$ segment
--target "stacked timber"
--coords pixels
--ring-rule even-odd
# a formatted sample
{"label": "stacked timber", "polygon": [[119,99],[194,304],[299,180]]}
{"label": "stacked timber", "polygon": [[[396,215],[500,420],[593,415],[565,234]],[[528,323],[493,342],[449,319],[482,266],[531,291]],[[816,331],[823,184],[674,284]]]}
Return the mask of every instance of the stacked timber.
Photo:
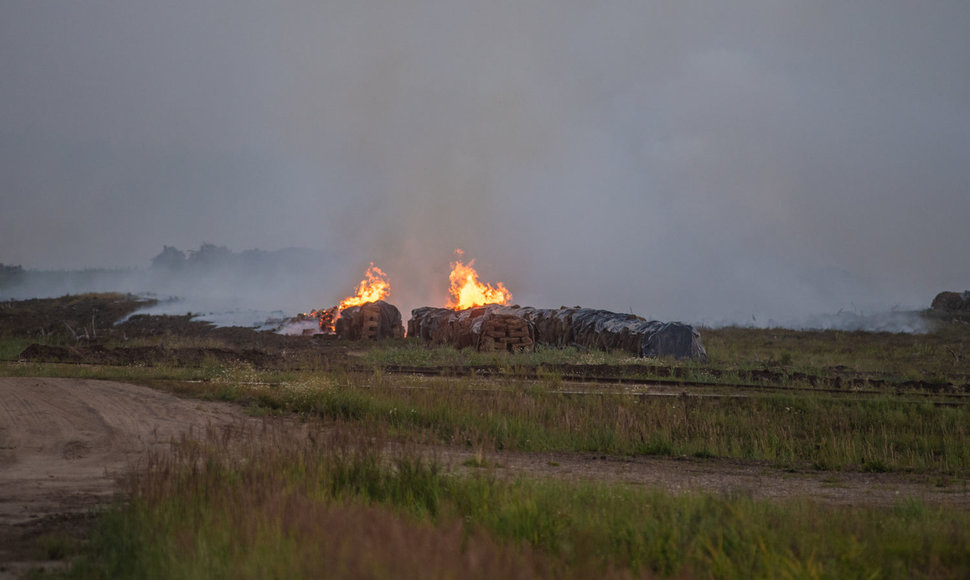
{"label": "stacked timber", "polygon": [[595,309],[581,308],[540,309],[490,305],[457,312],[442,308],[421,308],[413,310],[408,325],[408,335],[418,337],[433,344],[450,344],[458,348],[473,347],[479,350],[533,350],[537,344],[559,347],[570,346],[611,351],[624,351],[642,357],[670,356],[681,359],[707,360],[707,355],[697,331],[692,326],[676,322],[649,321],[637,316]]}
{"label": "stacked timber", "polygon": [[335,325],[335,330],[338,337],[351,340],[359,340],[364,339],[375,340],[387,338],[403,338],[402,316],[398,308],[382,300],[368,303],[359,306],[349,307],[341,311]]}
{"label": "stacked timber", "polygon": [[534,350],[535,340],[534,327],[525,319],[516,315],[491,312],[486,312],[479,317],[480,322],[476,334],[478,338],[477,349],[484,352],[501,351],[521,352]]}
{"label": "stacked timber", "polygon": [[507,351],[517,352],[535,350],[535,331],[533,325],[527,320],[513,312],[498,312],[494,306],[483,306],[460,311],[443,308],[424,307],[412,310],[412,317],[408,323],[408,336],[418,337],[427,342],[437,345],[447,344],[460,348],[472,347],[482,352]]}

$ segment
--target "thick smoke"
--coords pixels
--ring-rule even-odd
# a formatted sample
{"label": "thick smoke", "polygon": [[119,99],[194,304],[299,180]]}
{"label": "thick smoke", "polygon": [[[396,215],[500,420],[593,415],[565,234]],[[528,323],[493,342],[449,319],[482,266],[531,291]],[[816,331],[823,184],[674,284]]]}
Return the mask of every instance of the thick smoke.
{"label": "thick smoke", "polygon": [[[505,282],[519,303],[545,307],[580,305],[700,323],[802,324],[839,312],[860,316],[925,307],[936,291],[970,288],[970,194],[970,68],[970,7],[964,2],[669,2],[357,2],[337,4],[294,0],[270,6],[254,2],[93,2],[80,4],[15,1],[0,6],[0,261],[34,268],[143,267],[165,244],[194,249],[209,241],[236,249],[306,247],[325,253],[328,259],[306,266],[317,280],[228,280],[210,290],[273,310],[331,305],[351,291],[371,260],[392,279],[392,301],[403,309],[444,303],[451,252],[460,246],[477,264],[484,280]],[[316,293],[303,307],[290,305],[294,283]]]}

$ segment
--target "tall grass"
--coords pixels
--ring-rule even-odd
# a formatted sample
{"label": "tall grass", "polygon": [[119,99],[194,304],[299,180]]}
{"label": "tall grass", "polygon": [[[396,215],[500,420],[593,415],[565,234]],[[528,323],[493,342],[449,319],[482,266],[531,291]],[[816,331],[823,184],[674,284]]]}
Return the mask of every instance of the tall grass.
{"label": "tall grass", "polygon": [[173,382],[209,382],[220,385],[231,384],[248,384],[253,382],[270,383],[278,383],[296,378],[293,373],[281,370],[256,370],[248,363],[237,361],[224,362],[214,358],[204,357],[201,364],[197,366],[185,366],[172,363],[118,365],[91,363],[60,363],[0,361],[0,376],[21,377],[48,377],[93,379],[127,381],[140,384],[155,385]]}
{"label": "tall grass", "polygon": [[755,578],[962,577],[970,573],[970,515],[910,502],[890,508],[829,508],[798,500],[773,504],[741,496],[676,495],[632,486],[494,479],[487,475],[469,478],[451,476],[447,467],[408,451],[390,452],[371,438],[357,438],[343,425],[330,432],[312,430],[299,438],[277,430],[212,432],[202,441],[182,439],[170,455],[156,455],[129,480],[130,501],[107,512],[84,555],[75,562],[69,578],[568,578],[683,577]]}
{"label": "tall grass", "polygon": [[822,469],[903,470],[953,473],[970,471],[970,406],[946,407],[882,397],[854,400],[812,393],[726,398],[695,397],[685,394],[678,397],[647,397],[606,393],[575,395],[544,387],[544,383],[528,383],[511,379],[499,383],[469,379],[386,377],[378,372],[371,376],[318,374],[282,384],[242,386],[213,382],[184,385],[195,396],[215,396],[245,401],[264,409],[354,422],[372,429],[398,435],[419,433],[425,441],[523,451],[597,452],[614,454],[719,457],[767,461],[779,465]]}

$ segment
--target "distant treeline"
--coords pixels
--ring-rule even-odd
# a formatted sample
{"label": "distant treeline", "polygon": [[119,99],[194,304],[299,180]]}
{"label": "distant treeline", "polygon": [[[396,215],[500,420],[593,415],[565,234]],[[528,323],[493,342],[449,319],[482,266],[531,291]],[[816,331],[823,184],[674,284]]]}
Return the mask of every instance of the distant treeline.
{"label": "distant treeline", "polygon": [[274,251],[265,251],[257,249],[234,252],[227,247],[204,242],[197,250],[183,251],[173,246],[163,246],[163,250],[152,259],[150,270],[156,271],[200,273],[230,269],[250,269],[260,271],[271,270],[281,267],[312,267],[320,261],[320,254],[313,250],[290,248]]}
{"label": "distant treeline", "polygon": [[280,287],[283,280],[312,288],[321,286],[320,277],[330,265],[325,253],[309,249],[293,248],[271,251],[255,249],[235,252],[224,246],[206,243],[197,249],[184,251],[174,246],[164,246],[161,252],[153,258],[147,268],[90,268],[78,270],[35,270],[18,265],[0,264],[0,300],[53,297],[86,292],[109,292],[152,293],[176,296],[221,295],[260,292],[274,300],[290,289]]}
{"label": "distant treeline", "polygon": [[2,285],[8,281],[13,281],[18,279],[23,275],[24,271],[21,265],[7,265],[0,262],[0,285]]}

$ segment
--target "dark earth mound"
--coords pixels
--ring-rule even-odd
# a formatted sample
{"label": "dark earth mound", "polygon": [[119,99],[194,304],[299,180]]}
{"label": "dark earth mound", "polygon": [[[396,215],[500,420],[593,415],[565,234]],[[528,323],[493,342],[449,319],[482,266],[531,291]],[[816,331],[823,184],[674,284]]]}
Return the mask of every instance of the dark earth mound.
{"label": "dark earth mound", "polygon": [[154,301],[127,294],[109,293],[73,295],[58,298],[0,302],[0,336],[76,339],[80,338],[95,339],[100,335],[107,336],[111,334],[116,322],[137,310],[152,305]]}
{"label": "dark earth mound", "polygon": [[193,319],[192,315],[150,315],[133,313],[154,303],[136,296],[120,294],[87,294],[50,299],[0,302],[0,337],[36,340],[20,353],[19,360],[37,362],[78,363],[117,365],[165,365],[198,367],[204,364],[243,361],[259,368],[287,368],[328,365],[345,358],[348,343],[327,335],[309,337],[284,335],[242,327],[218,327],[210,323]]}
{"label": "dark earth mound", "polygon": [[961,293],[949,291],[945,291],[939,293],[933,300],[931,304],[931,309],[939,311],[954,312],[966,312],[970,311],[970,291],[965,291]]}

